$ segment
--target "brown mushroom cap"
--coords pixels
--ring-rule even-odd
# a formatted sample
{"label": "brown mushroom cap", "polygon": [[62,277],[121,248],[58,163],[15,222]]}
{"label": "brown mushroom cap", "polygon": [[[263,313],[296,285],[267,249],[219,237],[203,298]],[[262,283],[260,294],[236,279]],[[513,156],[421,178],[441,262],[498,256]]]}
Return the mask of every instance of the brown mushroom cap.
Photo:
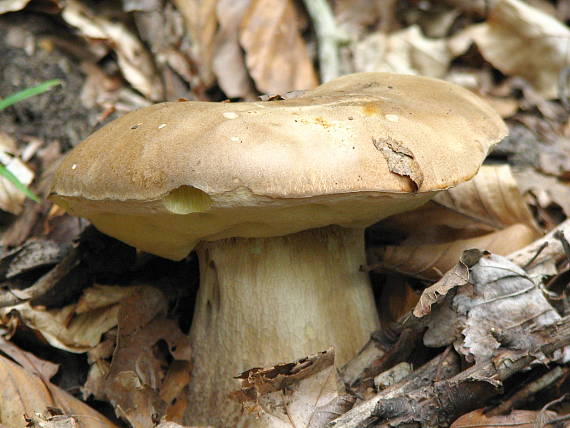
{"label": "brown mushroom cap", "polygon": [[471,92],[443,81],[422,77],[384,73],[360,73],[339,78],[297,98],[280,101],[232,103],[172,102],[154,105],[128,114],[97,131],[68,154],[56,173],[50,198],[74,214],[88,218],[102,231],[150,252],[175,259],[184,257],[200,239],[212,240],[235,236],[260,237],[282,235],[325,225],[364,226],[397,212],[412,208],[424,202],[435,193],[469,179],[475,174],[491,146],[507,134],[506,127],[495,111]]}

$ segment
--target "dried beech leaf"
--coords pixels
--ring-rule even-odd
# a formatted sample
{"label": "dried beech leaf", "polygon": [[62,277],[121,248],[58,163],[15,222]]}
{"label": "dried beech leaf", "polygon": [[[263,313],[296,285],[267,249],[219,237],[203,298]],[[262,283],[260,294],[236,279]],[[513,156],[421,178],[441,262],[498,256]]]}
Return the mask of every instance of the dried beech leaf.
{"label": "dried beech leaf", "polygon": [[117,20],[105,18],[100,14],[96,14],[78,0],[67,0],[61,16],[70,25],[77,28],[83,36],[104,41],[116,51],[118,63],[126,80],[136,89],[149,99],[155,101],[161,100],[163,96],[162,84],[156,72],[152,57],[143,44],[128,28],[125,24]]}
{"label": "dried beech leaf", "polygon": [[382,254],[383,262],[382,264],[391,270],[409,274],[420,278],[431,279],[437,279],[454,266],[458,259],[458,255],[465,250],[476,248],[493,252],[502,255],[507,255],[533,242],[538,236],[536,230],[523,224],[515,224],[504,229],[467,239],[457,239],[440,244],[386,246]]}
{"label": "dried beech leaf", "polygon": [[556,98],[558,77],[563,68],[570,64],[568,42],[570,38],[570,30],[559,21],[538,9],[519,0],[503,0],[494,3],[486,22],[475,26],[468,30],[469,35],[474,39],[483,57],[504,74],[512,76],[521,76],[531,83],[540,94],[547,98]]}
{"label": "dried beech leaf", "polygon": [[435,196],[434,201],[451,210],[492,226],[498,228],[519,223],[528,225],[530,227],[535,227],[532,216],[518,189],[518,185],[508,165],[500,166],[483,166],[472,180],[468,181]]}
{"label": "dried beech leaf", "polygon": [[477,251],[478,250],[467,250],[456,265],[445,273],[445,275],[437,282],[424,290],[416,306],[413,311],[413,315],[419,318],[424,316],[431,312],[431,308],[433,304],[438,303],[443,300],[449,291],[454,288],[467,285],[469,278],[469,267],[463,259],[466,253]]}
{"label": "dried beech leaf", "polygon": [[[165,317],[168,307],[166,296],[154,287],[141,287],[120,303],[117,344],[104,388],[105,394],[115,407],[119,415],[135,428],[154,427],[153,421],[165,415],[169,403],[162,398],[176,399],[178,395],[171,396],[159,394],[166,375],[164,368],[169,364],[164,353],[158,352],[159,342],[165,342],[172,357],[176,360],[190,362],[191,358],[189,338],[181,332],[176,322]],[[179,385],[180,389],[184,388],[190,380],[189,376],[178,376],[178,380],[185,382]]]}
{"label": "dried beech leaf", "polygon": [[215,49],[213,55],[212,66],[220,87],[228,97],[232,97],[251,98],[255,92],[245,65],[245,61],[244,54],[239,44],[239,32],[240,24],[250,4],[251,0],[219,0],[216,9],[219,22],[219,29],[215,39]]}
{"label": "dried beech leaf", "polygon": [[42,359],[30,352],[25,351],[13,343],[7,340],[2,336],[0,336],[0,350],[5,354],[17,362],[29,372],[38,376],[45,381],[49,381],[59,370],[59,365],[47,360]]}
{"label": "dried beech leaf", "polygon": [[389,34],[379,32],[371,34],[355,45],[353,49],[354,59],[354,72],[392,72],[406,74],[416,74],[440,78],[445,75],[453,58],[452,54],[444,39],[429,39],[423,36],[419,27],[414,25],[400,31]]}
{"label": "dried beech leaf", "polygon": [[9,327],[14,319],[21,320],[25,325],[41,334],[52,346],[69,352],[80,353],[88,351],[100,342],[102,334],[116,326],[118,321],[119,302],[139,288],[137,287],[124,287],[96,285],[84,291],[78,302],[61,308],[48,310],[41,307],[34,307],[29,303],[20,304],[12,307],[2,308],[0,312],[0,323]]}
{"label": "dried beech leaf", "polygon": [[426,279],[439,279],[446,271],[454,266],[462,252],[470,248],[477,248],[490,251],[500,255],[507,255],[529,244],[540,236],[531,214],[521,194],[509,167],[505,166],[483,166],[473,179],[456,187],[440,193],[429,203],[413,211],[394,216],[381,223],[379,230],[401,231],[407,238],[399,245],[376,247],[372,246],[369,251],[372,265],[379,261],[378,266]]}
{"label": "dried beech leaf", "polygon": [[287,428],[300,427],[315,428],[326,427],[329,422],[348,410],[354,402],[351,398],[339,394],[334,363],[334,350],[329,350],[304,358],[293,363],[280,364],[270,368],[258,369],[251,369],[243,373],[238,377],[242,384],[242,390],[232,393],[232,397],[242,403],[246,409],[257,414],[260,425],[269,428]]}
{"label": "dried beech leaf", "polygon": [[318,85],[317,77],[306,47],[297,27],[298,18],[294,3],[290,0],[252,0],[249,8],[241,24],[240,39],[241,46],[245,50],[247,67],[258,89],[262,92],[272,94],[283,94],[289,91],[311,89]]}
{"label": "dried beech leaf", "polygon": [[5,358],[0,356],[0,397],[0,422],[12,428],[28,427],[24,415],[35,416],[37,412],[41,416],[48,407],[62,409],[67,416],[75,419],[77,426],[88,428],[118,428],[116,425],[88,406],[52,384],[44,381],[38,377],[27,372],[21,367]]}
{"label": "dried beech leaf", "polygon": [[424,177],[419,164],[416,160],[412,151],[400,142],[390,137],[379,137],[372,140],[375,147],[378,151],[380,151],[386,160],[389,170],[393,173],[409,178],[413,183],[415,190],[419,189],[423,183]]}
{"label": "dried beech leaf", "polygon": [[212,60],[214,40],[218,23],[216,12],[217,0],[174,0],[173,2],[184,18],[185,25],[190,35],[192,43],[192,54],[199,69],[199,73],[202,84],[209,88],[214,82],[214,75],[212,71]]}
{"label": "dried beech leaf", "polygon": [[486,416],[481,408],[463,415],[456,420],[451,424],[450,428],[460,428],[468,426],[476,426],[479,428],[495,428],[519,426],[535,426],[537,427],[544,426],[548,420],[556,418],[557,414],[552,411],[513,410],[509,415]]}
{"label": "dried beech leaf", "polygon": [[[485,252],[469,269],[469,284],[455,288],[456,294],[439,305],[431,308],[431,313],[425,317],[429,327],[424,337],[424,343],[428,346],[436,347],[454,344],[455,349],[469,360],[478,362],[492,357],[498,348],[502,347],[510,349],[532,349],[526,342],[530,334],[529,328],[549,325],[559,320],[560,316],[548,302],[541,291],[522,269],[503,257]],[[423,308],[418,306],[417,312],[426,312]],[[544,355],[535,355],[540,359],[545,359]]]}

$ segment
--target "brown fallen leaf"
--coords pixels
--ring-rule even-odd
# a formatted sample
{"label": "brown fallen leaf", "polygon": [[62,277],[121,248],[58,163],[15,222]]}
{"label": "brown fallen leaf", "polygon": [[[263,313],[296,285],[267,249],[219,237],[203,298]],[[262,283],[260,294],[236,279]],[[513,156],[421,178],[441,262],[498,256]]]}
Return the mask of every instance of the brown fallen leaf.
{"label": "brown fallen leaf", "polygon": [[33,353],[25,351],[13,343],[7,340],[2,336],[0,336],[0,350],[5,354],[17,362],[29,372],[38,376],[44,381],[48,381],[59,371],[59,365],[35,356]]}
{"label": "brown fallen leaf", "polygon": [[304,358],[292,363],[280,364],[270,368],[255,368],[247,371],[238,376],[242,384],[242,389],[232,393],[232,397],[242,403],[245,409],[256,414],[259,425],[268,428],[291,428],[298,427],[317,428],[326,427],[329,422],[352,407],[354,401],[352,397],[340,394],[337,387],[336,369],[334,365],[334,351],[330,349]]}
{"label": "brown fallen leaf", "polygon": [[[165,369],[168,365],[165,353],[160,346],[160,342],[165,342],[169,353],[175,360],[189,363],[191,359],[189,338],[182,333],[175,320],[165,318],[168,307],[166,296],[158,289],[149,286],[139,288],[121,303],[118,318],[118,329],[117,342],[108,374],[105,381],[104,391],[107,398],[113,404],[118,415],[130,423],[134,428],[153,428],[154,422],[166,414],[168,408],[178,397],[190,380],[189,376],[179,376],[175,378],[181,382],[175,390],[169,384],[170,394],[165,390],[163,394],[160,393],[167,374]],[[190,364],[182,364],[181,369],[188,369]],[[184,409],[179,409],[179,413],[184,413]],[[176,375],[171,370],[170,375]]]}
{"label": "brown fallen leaf", "polygon": [[146,97],[153,101],[163,100],[163,87],[156,71],[152,57],[143,44],[125,23],[121,22],[115,15],[113,19],[105,17],[100,13],[96,14],[83,3],[78,0],[70,0],[66,2],[61,16],[68,24],[78,29],[84,37],[105,41],[116,52],[119,66],[126,80]]}
{"label": "brown fallen leaf", "polygon": [[479,428],[496,428],[518,426],[544,426],[548,420],[553,419],[558,415],[555,412],[549,411],[513,410],[510,414],[506,415],[486,416],[481,408],[465,414],[456,420],[451,424],[450,428],[463,428],[476,426]]}
{"label": "brown fallen leaf", "polygon": [[215,48],[213,54],[212,64],[213,70],[217,77],[218,83],[228,98],[237,97],[251,99],[255,93],[249,74],[245,65],[245,60],[244,53],[239,44],[239,34],[240,24],[249,7],[251,0],[219,0],[216,7],[219,23],[219,29],[215,38]]}
{"label": "brown fallen leaf", "polygon": [[315,70],[305,44],[299,33],[297,12],[294,3],[290,0],[251,0],[250,5],[241,23],[240,36],[240,43],[246,54],[246,65],[259,91],[270,94],[283,94],[289,91],[311,89],[317,86],[318,82]]}
{"label": "brown fallen leaf", "polygon": [[400,232],[406,236],[400,245],[372,246],[369,250],[370,263],[374,266],[378,266],[426,279],[438,279],[448,270],[454,266],[463,251],[472,248],[484,249],[502,255],[507,255],[529,244],[540,236],[531,214],[518,188],[517,183],[508,166],[483,166],[472,180],[440,193],[429,203],[413,211],[391,217],[378,225],[379,234],[383,231]]}
{"label": "brown fallen leaf", "polygon": [[216,30],[218,23],[216,12],[216,8],[217,0],[174,0],[173,2],[182,15],[184,19],[185,26],[190,35],[192,42],[191,51],[195,62],[198,66],[198,71],[202,85],[209,88],[214,82],[214,75],[212,71],[212,56],[214,52],[213,47]]}
{"label": "brown fallen leaf", "polygon": [[34,417],[38,414],[42,415],[47,407],[59,408],[69,418],[74,418],[78,426],[85,428],[119,428],[115,424],[82,402],[50,383],[42,380],[4,357],[0,356],[0,383],[2,387],[0,391],[0,422],[12,428],[22,428],[30,426],[23,416]]}
{"label": "brown fallen leaf", "polygon": [[529,82],[546,98],[556,98],[558,94],[557,85],[559,75],[563,68],[570,64],[568,54],[568,41],[570,37],[570,30],[559,21],[538,9],[520,0],[503,0],[494,3],[485,23],[476,25],[466,30],[469,36],[474,39],[483,57],[503,73],[510,76],[518,75],[524,78]]}

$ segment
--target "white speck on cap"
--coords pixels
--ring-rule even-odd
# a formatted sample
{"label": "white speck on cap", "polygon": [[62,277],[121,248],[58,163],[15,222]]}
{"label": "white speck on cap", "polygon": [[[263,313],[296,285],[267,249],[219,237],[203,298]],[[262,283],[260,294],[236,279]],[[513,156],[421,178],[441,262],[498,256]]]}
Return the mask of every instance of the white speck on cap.
{"label": "white speck on cap", "polygon": [[234,112],[224,112],[223,115],[225,118],[230,119],[234,119],[238,118],[238,114]]}
{"label": "white speck on cap", "polygon": [[163,123],[159,125],[158,128],[159,129],[161,129],[165,127],[166,125],[167,124]]}
{"label": "white speck on cap", "polygon": [[75,170],[77,168],[77,164],[73,164],[71,167],[72,170]]}
{"label": "white speck on cap", "polygon": [[399,120],[399,116],[394,114],[386,114],[385,117],[388,121],[394,122],[398,122]]}

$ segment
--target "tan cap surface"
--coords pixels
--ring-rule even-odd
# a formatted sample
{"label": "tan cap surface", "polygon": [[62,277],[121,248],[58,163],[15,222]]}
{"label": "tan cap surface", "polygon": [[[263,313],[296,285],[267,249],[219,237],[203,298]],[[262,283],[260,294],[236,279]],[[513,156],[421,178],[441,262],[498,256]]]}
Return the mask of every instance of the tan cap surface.
{"label": "tan cap surface", "polygon": [[[469,179],[475,174],[491,146],[507,134],[506,127],[495,111],[475,95],[457,86],[434,79],[385,73],[361,73],[342,77],[293,99],[281,101],[237,103],[176,102],[159,104],[130,113],[97,131],[69,153],[56,173],[50,198],[75,214],[89,218],[101,230],[149,251],[173,258],[183,257],[199,239],[213,240],[233,236],[274,236],[330,224],[365,225],[391,214],[418,206],[436,192]],[[160,229],[153,238],[130,237],[141,227]],[[185,236],[172,245],[164,237],[163,228],[172,228],[173,234]],[[404,208],[396,207],[393,201],[404,202]],[[142,220],[148,213],[153,219]]]}

